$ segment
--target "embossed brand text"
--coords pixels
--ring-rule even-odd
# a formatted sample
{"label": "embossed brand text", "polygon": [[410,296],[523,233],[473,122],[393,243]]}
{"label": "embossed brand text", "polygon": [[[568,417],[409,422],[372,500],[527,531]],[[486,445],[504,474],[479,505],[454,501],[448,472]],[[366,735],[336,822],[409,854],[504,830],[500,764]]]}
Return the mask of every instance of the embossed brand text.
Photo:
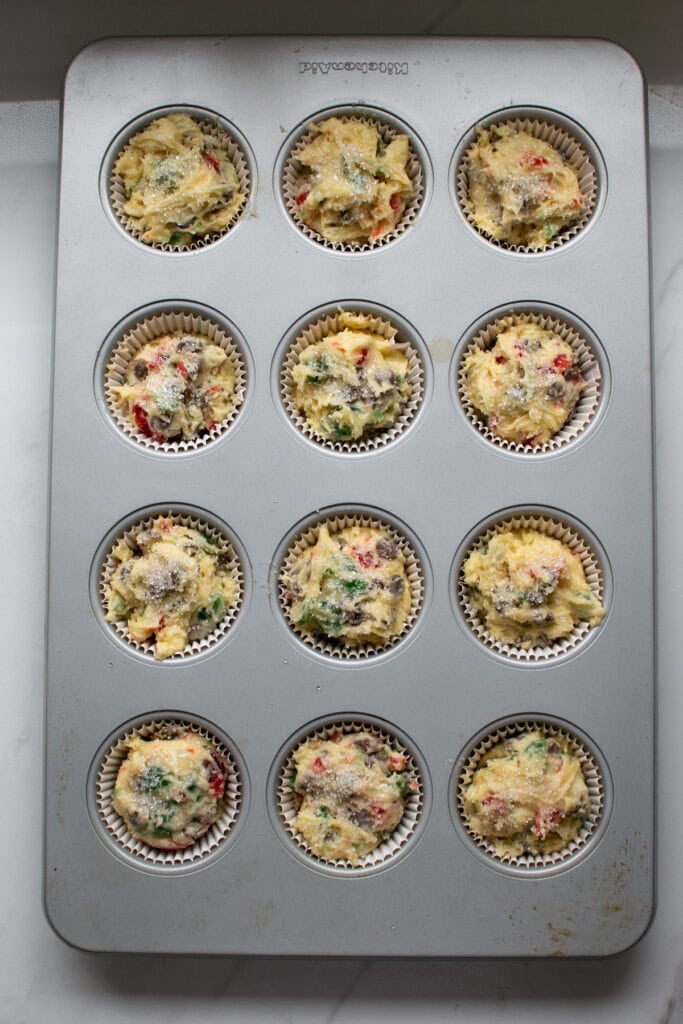
{"label": "embossed brand text", "polygon": [[299,62],[299,72],[303,74],[307,73],[327,75],[330,71],[341,72],[360,72],[364,74],[375,72],[392,75],[407,75],[409,68],[407,62],[338,61],[332,62],[313,61],[315,62]]}

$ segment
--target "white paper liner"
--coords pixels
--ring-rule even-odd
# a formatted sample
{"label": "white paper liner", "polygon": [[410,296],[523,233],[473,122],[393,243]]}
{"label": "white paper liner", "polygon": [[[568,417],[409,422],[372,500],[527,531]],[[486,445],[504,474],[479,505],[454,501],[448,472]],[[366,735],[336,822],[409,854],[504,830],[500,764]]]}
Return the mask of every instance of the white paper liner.
{"label": "white paper liner", "polygon": [[[542,720],[522,720],[500,726],[478,743],[464,763],[457,781],[456,801],[459,814],[467,834],[477,846],[498,862],[519,868],[530,870],[552,866],[568,860],[581,850],[595,831],[601,816],[604,804],[604,782],[600,771],[592,756],[575,736],[566,730]],[[493,747],[507,739],[532,731],[539,731],[546,737],[559,737],[568,743],[570,753],[580,760],[582,773],[588,790],[591,809],[576,838],[571,840],[564,849],[548,854],[524,854],[517,856],[499,853],[493,844],[470,827],[463,804],[463,796],[483,758]]]}
{"label": "white paper liner", "polygon": [[296,384],[292,374],[303,350],[310,345],[316,344],[329,335],[337,333],[344,329],[339,319],[342,313],[369,317],[368,330],[392,341],[396,336],[398,329],[385,319],[361,310],[349,309],[332,313],[311,323],[299,333],[285,353],[280,375],[280,391],[285,408],[294,426],[306,437],[329,450],[343,452],[364,452],[376,450],[394,440],[409,426],[418,411],[424,396],[424,366],[416,348],[406,341],[395,341],[395,347],[406,355],[408,362],[407,380],[412,385],[412,391],[393,424],[362,437],[346,441],[333,441],[316,431],[308,421],[304,413],[296,404]]}
{"label": "white paper liner", "polygon": [[[321,520],[307,527],[292,543],[285,556],[279,575],[279,600],[286,621],[296,636],[309,647],[328,656],[345,660],[369,658],[392,648],[408,633],[415,623],[424,601],[424,574],[416,553],[406,537],[390,524],[375,517],[357,514],[341,514],[330,518]],[[299,629],[291,619],[289,606],[285,598],[286,588],[282,577],[290,570],[299,554],[316,544],[320,529],[325,524],[332,535],[347,527],[358,526],[380,529],[386,532],[390,538],[396,542],[405,559],[405,571],[411,593],[411,608],[400,633],[383,644],[344,645],[343,638],[336,642],[323,636],[310,635]]]}
{"label": "white paper liner", "polygon": [[[137,443],[153,451],[168,453],[177,453],[197,450],[223,436],[236,419],[244,403],[247,383],[246,365],[241,352],[234,340],[217,324],[211,320],[195,313],[177,311],[158,313],[146,318],[126,332],[113,349],[107,364],[104,380],[104,393],[107,407],[112,418],[122,432]],[[233,394],[233,403],[227,416],[210,430],[203,429],[194,437],[159,442],[143,434],[124,414],[117,400],[113,387],[125,384],[128,366],[143,346],[175,331],[197,335],[224,350],[231,361],[235,371],[235,386]]]}
{"label": "white paper liner", "polygon": [[[95,780],[97,809],[110,836],[121,848],[147,864],[177,867],[195,862],[215,850],[224,840],[236,821],[240,811],[242,800],[242,785],[237,766],[226,746],[204,727],[184,719],[157,719],[127,730],[106,753],[98,769]],[[130,740],[137,735],[146,739],[164,726],[179,726],[187,728],[209,740],[211,744],[226,760],[228,772],[220,816],[207,832],[192,845],[179,850],[165,850],[153,847],[131,834],[124,820],[112,806],[113,792],[119,768],[128,755]]]}
{"label": "white paper liner", "polygon": [[[567,445],[581,435],[593,419],[599,407],[602,389],[602,379],[600,367],[595,352],[578,330],[562,319],[551,314],[520,310],[505,316],[499,317],[487,324],[476,333],[462,353],[457,372],[457,388],[462,407],[469,422],[490,442],[503,450],[530,455],[554,451]],[[572,348],[575,363],[581,371],[586,384],[573,411],[564,425],[550,440],[540,445],[529,445],[501,438],[492,431],[468,397],[465,370],[465,361],[477,348],[485,350],[493,348],[499,334],[508,328],[523,323],[533,323],[556,334]]]}
{"label": "white paper liner", "polygon": [[[149,248],[170,253],[195,251],[212,244],[226,235],[241,217],[250,194],[250,173],[245,154],[240,146],[235,140],[220,124],[192,109],[172,108],[174,109],[156,111],[152,117],[139,127],[138,131],[124,142],[115,153],[108,185],[108,193],[113,213],[125,231]],[[172,113],[185,113],[193,119],[206,134],[212,135],[228,155],[235,168],[239,185],[243,198],[228,224],[222,229],[202,237],[196,237],[191,244],[172,245],[168,243],[150,242],[144,240],[134,218],[129,217],[123,209],[128,200],[122,177],[115,173],[114,167],[119,157],[128,146],[135,141],[136,135],[150,126],[151,122]]]}
{"label": "white paper liner", "polygon": [[[376,240],[362,243],[350,242],[332,242],[303,223],[297,212],[296,199],[307,181],[303,166],[298,159],[298,155],[307,144],[315,138],[316,132],[310,127],[298,138],[285,162],[282,177],[282,194],[286,208],[295,226],[314,242],[338,252],[362,252],[377,249],[403,234],[415,221],[424,197],[424,170],[417,154],[410,142],[406,171],[413,185],[413,193],[393,230]],[[353,122],[369,125],[376,129],[385,148],[398,134],[405,134],[410,138],[408,128],[400,129],[372,116],[353,115],[331,110],[316,120],[315,124],[334,116],[345,123]]]}
{"label": "white paper liner", "polygon": [[[351,872],[382,865],[402,850],[414,834],[420,819],[424,801],[422,780],[412,753],[395,736],[373,724],[360,720],[342,720],[319,727],[300,740],[292,749],[282,766],[278,776],[277,805],[280,817],[289,835],[299,848],[316,862]],[[295,770],[294,755],[303,744],[315,738],[325,740],[329,739],[336,733],[348,734],[366,731],[378,737],[395,752],[405,755],[407,759],[406,768],[418,784],[418,789],[407,798],[403,816],[395,831],[376,848],[353,864],[344,859],[327,859],[313,852],[304,836],[296,829],[295,822],[299,808],[295,795],[290,786],[290,781]]]}
{"label": "white paper liner", "polygon": [[[567,546],[581,561],[587,585],[602,605],[604,585],[602,572],[596,555],[578,531],[565,523],[547,516],[534,514],[522,515],[504,519],[494,524],[478,537],[466,552],[462,560],[463,565],[468,555],[489,541],[494,535],[507,530],[532,529],[556,539]],[[555,640],[544,646],[523,648],[495,639],[489,632],[485,621],[470,600],[461,565],[460,574],[457,584],[459,601],[467,624],[477,638],[488,648],[511,659],[523,662],[534,662],[549,661],[558,656],[565,654],[580,644],[594,628],[586,620],[577,622],[569,635]]]}
{"label": "white paper liner", "polygon": [[141,643],[130,637],[125,618],[111,623],[105,621],[107,626],[113,628],[132,648],[148,656],[158,664],[185,659],[201,653],[218,643],[227,633],[234,622],[243,602],[244,590],[243,568],[229,537],[205,521],[197,517],[168,510],[144,518],[131,524],[113,540],[101,568],[99,586],[102,611],[106,614],[106,592],[115,570],[120,563],[112,555],[113,550],[122,538],[131,539],[139,530],[150,528],[158,517],[170,519],[174,524],[192,528],[206,533],[219,541],[220,549],[230,555],[230,574],[236,584],[236,600],[232,607],[226,607],[226,613],[212,632],[202,639],[192,641],[182,650],[160,661],[154,658],[155,640],[150,638]]}
{"label": "white paper liner", "polygon": [[555,237],[542,247],[536,247],[513,244],[492,238],[476,224],[469,196],[468,171],[469,158],[476,143],[476,129],[472,141],[461,158],[456,174],[456,196],[461,209],[472,228],[490,243],[508,251],[523,253],[545,253],[562,245],[578,234],[588,223],[596,206],[599,185],[597,172],[588,154],[575,137],[562,127],[548,119],[540,111],[538,117],[503,118],[489,122],[482,122],[481,126],[488,129],[505,125],[509,125],[549,144],[561,154],[578,175],[579,187],[586,203],[576,219],[561,229]]}

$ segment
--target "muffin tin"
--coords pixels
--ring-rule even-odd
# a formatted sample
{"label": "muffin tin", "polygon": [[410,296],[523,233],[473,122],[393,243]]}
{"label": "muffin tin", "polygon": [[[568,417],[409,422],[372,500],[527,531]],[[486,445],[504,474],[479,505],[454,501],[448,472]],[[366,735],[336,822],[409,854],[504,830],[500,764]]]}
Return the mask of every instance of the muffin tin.
{"label": "muffin tin", "polygon": [[[630,56],[611,44],[593,40],[262,38],[104,40],[81,52],[68,73],[64,98],[55,341],[47,659],[45,905],[50,923],[66,941],[88,950],[218,954],[368,956],[596,956],[613,954],[635,942],[647,928],[654,906],[654,727],[653,520],[646,145],[642,78]],[[204,523],[228,539],[239,563],[241,606],[215,640],[160,663],[105,621],[99,584],[112,543],[128,527],[161,512]],[[280,571],[296,538],[325,520],[386,523],[412,550],[418,598],[408,627],[395,643],[351,657],[303,640],[288,621],[280,599]],[[225,129],[239,147],[249,194],[237,221],[218,239],[184,252],[146,245],[125,230],[110,199],[111,168],[120,144],[163,110],[186,110]],[[538,521],[583,545],[608,613],[600,626],[539,657],[518,657],[485,639],[460,599],[459,566],[479,536],[507,521]],[[562,133],[574,130],[591,163],[595,194],[586,223],[542,252],[515,252],[476,233],[462,208],[460,164],[477,124],[538,117]],[[471,835],[459,811],[458,792],[479,750],[530,723],[569,736],[590,769],[593,817],[579,844],[549,862],[502,862]],[[291,151],[310,123],[333,113],[375,119],[408,132],[419,169],[420,195],[404,224],[380,245],[352,248],[321,245],[290,216]],[[407,752],[421,786],[395,839],[359,867],[320,861],[296,838],[282,781],[292,751],[305,737],[338,729],[375,729]],[[382,444],[322,445],[292,416],[287,394],[287,355],[299,336],[340,309],[368,313],[396,329],[419,377],[419,403]],[[487,344],[489,324],[519,314],[563,323],[593,375],[591,401],[558,442],[538,451],[494,443],[459,397],[459,365],[469,344]],[[122,338],[148,322],[197,323],[220,334],[240,357],[240,405],[233,419],[195,444],[152,445],[116,420],[108,399],[107,369]],[[232,764],[231,800],[218,829],[195,849],[161,857],[128,837],[110,806],[111,774],[125,736],[179,721],[217,739]]]}

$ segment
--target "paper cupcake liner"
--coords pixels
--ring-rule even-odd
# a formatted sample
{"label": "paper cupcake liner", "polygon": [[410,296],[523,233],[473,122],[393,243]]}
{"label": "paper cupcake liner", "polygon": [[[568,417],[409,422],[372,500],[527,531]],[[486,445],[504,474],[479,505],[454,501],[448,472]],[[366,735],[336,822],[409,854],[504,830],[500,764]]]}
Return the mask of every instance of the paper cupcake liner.
{"label": "paper cupcake liner", "polygon": [[599,187],[598,173],[587,152],[572,134],[556,123],[541,116],[525,116],[514,118],[503,118],[481,122],[480,127],[491,128],[506,125],[526,132],[535,138],[546,142],[559,152],[578,175],[579,186],[585,200],[585,205],[576,220],[565,226],[546,246],[536,247],[512,244],[493,238],[477,226],[469,198],[468,172],[469,160],[476,142],[476,128],[473,132],[473,138],[461,158],[456,173],[456,196],[461,209],[471,227],[491,244],[508,251],[522,253],[545,253],[561,246],[577,235],[588,223],[596,207]]}
{"label": "paper cupcake liner", "polygon": [[[595,352],[578,330],[559,317],[546,313],[522,310],[496,319],[487,324],[476,333],[462,353],[457,370],[457,391],[464,412],[468,420],[486,440],[503,450],[532,456],[554,451],[567,445],[582,434],[594,418],[599,406],[602,390],[602,374]],[[488,426],[468,397],[465,364],[468,356],[478,349],[487,350],[494,346],[499,334],[508,328],[522,323],[533,323],[556,334],[572,348],[575,362],[581,371],[586,384],[573,411],[564,426],[548,441],[541,445],[531,446],[498,437]]]}
{"label": "paper cupcake liner", "polygon": [[[350,513],[323,519],[305,528],[292,543],[285,556],[279,574],[279,601],[286,621],[297,638],[311,648],[330,657],[347,660],[368,658],[382,653],[392,648],[407,635],[414,625],[424,602],[424,574],[417,555],[409,541],[392,525],[378,518],[370,516]],[[325,524],[332,535],[347,527],[358,526],[382,529],[396,542],[404,557],[406,574],[411,593],[411,608],[400,633],[383,644],[344,645],[343,640],[338,641],[322,636],[311,636],[298,628],[291,618],[290,609],[285,598],[286,589],[282,578],[292,567],[297,557],[308,548],[314,546],[318,538],[320,529]]]}
{"label": "paper cupcake liner", "polygon": [[310,345],[317,343],[329,335],[341,331],[340,316],[342,312],[369,316],[370,330],[389,340],[395,339],[398,330],[389,320],[356,309],[345,310],[341,309],[311,323],[299,334],[286,351],[280,374],[280,391],[283,403],[291,421],[299,432],[322,447],[334,451],[347,453],[373,451],[395,440],[412,422],[422,402],[424,395],[424,366],[417,350],[407,341],[396,341],[394,346],[408,357],[408,371],[407,378],[412,387],[411,394],[393,424],[363,437],[348,441],[332,441],[314,429],[296,403],[296,386],[293,376],[293,371],[303,350]]}
{"label": "paper cupcake liner", "polygon": [[[193,863],[213,852],[225,839],[237,820],[242,804],[242,784],[236,763],[227,747],[203,726],[198,726],[189,720],[173,718],[149,721],[135,728],[128,729],[109,749],[102,760],[96,774],[95,785],[97,810],[109,835],[119,847],[148,865],[176,867]],[[113,792],[119,768],[128,755],[130,741],[136,736],[147,738],[163,727],[168,725],[186,727],[210,741],[212,745],[226,760],[228,772],[220,816],[207,832],[192,845],[179,850],[163,850],[149,845],[131,834],[124,820],[113,807]]]}
{"label": "paper cupcake liner", "polygon": [[[223,436],[236,419],[244,404],[247,382],[246,364],[239,348],[232,338],[217,324],[202,315],[180,311],[162,312],[146,318],[125,333],[112,350],[106,367],[104,381],[104,393],[107,407],[112,418],[122,432],[137,443],[152,451],[172,454],[197,450]],[[207,341],[222,348],[230,359],[235,371],[235,384],[232,406],[227,416],[210,430],[202,429],[195,437],[159,442],[145,435],[132,424],[121,410],[113,388],[126,383],[126,374],[130,363],[137,355],[143,346],[175,331],[182,331],[200,336]]]}
{"label": "paper cupcake liner", "polygon": [[[522,720],[499,726],[476,745],[464,762],[457,781],[456,803],[460,819],[467,835],[476,845],[498,863],[530,871],[560,864],[572,858],[583,848],[594,833],[601,817],[605,801],[604,782],[601,772],[592,755],[571,732],[543,720]],[[549,737],[559,737],[568,743],[570,753],[580,760],[582,773],[589,793],[590,811],[578,835],[561,850],[548,854],[525,854],[517,856],[499,853],[491,842],[479,834],[470,826],[463,804],[464,794],[483,758],[496,744],[536,729]]]}
{"label": "paper cupcake liner", "polygon": [[575,528],[559,520],[540,514],[522,514],[505,518],[486,529],[467,550],[462,558],[457,586],[459,603],[464,614],[465,621],[475,636],[489,649],[519,662],[536,662],[549,661],[574,649],[597,627],[591,627],[587,621],[578,621],[568,636],[557,639],[544,646],[540,645],[529,649],[515,646],[496,639],[490,634],[486,623],[470,600],[467,586],[462,575],[462,566],[468,555],[485,544],[496,534],[509,530],[532,529],[558,540],[565,545],[580,559],[587,584],[598,600],[602,603],[604,587],[603,575],[597,557],[587,542]]}
{"label": "paper cupcake liner", "polygon": [[[229,537],[207,522],[197,517],[168,510],[151,515],[131,524],[112,541],[100,571],[99,588],[102,610],[106,613],[106,592],[118,563],[111,553],[121,539],[132,540],[135,533],[142,529],[150,528],[159,516],[169,519],[175,524],[199,530],[216,539],[221,545],[221,549],[230,555],[230,573],[237,586],[237,595],[235,603],[231,608],[226,608],[226,614],[207,637],[189,642],[183,650],[166,658],[163,662],[174,662],[200,654],[217,644],[226,635],[233,624],[242,605],[244,594],[244,578],[242,565]],[[149,639],[141,643],[130,637],[126,619],[105,624],[114,630],[132,648],[159,663],[154,657],[155,640]]]}
{"label": "paper cupcake liner", "polygon": [[[284,761],[278,774],[276,801],[280,819],[292,841],[315,862],[340,869],[350,873],[382,865],[402,851],[416,831],[424,803],[423,782],[413,755],[395,736],[374,724],[358,719],[337,721],[319,727],[299,740]],[[313,852],[304,836],[296,829],[295,820],[300,808],[290,784],[294,769],[294,755],[301,746],[312,739],[327,740],[340,732],[344,735],[367,731],[377,736],[393,750],[407,757],[406,771],[410,773],[418,784],[418,790],[408,797],[402,818],[396,829],[374,850],[353,864],[344,859],[327,859]]]}
{"label": "paper cupcake liner", "polygon": [[[333,251],[354,253],[372,251],[399,237],[414,223],[424,198],[424,170],[411,141],[409,143],[409,152],[406,170],[413,186],[413,193],[394,229],[379,239],[362,243],[346,242],[331,242],[302,222],[297,213],[296,199],[307,181],[303,167],[297,156],[306,145],[312,141],[316,134],[312,128],[308,128],[298,138],[285,161],[282,174],[281,189],[286,209],[296,227],[311,240]],[[316,119],[316,123],[334,115],[345,123],[358,123],[372,126],[376,129],[382,142],[386,147],[398,134],[405,134],[411,139],[411,134],[407,127],[392,125],[385,121],[369,116],[350,114],[331,110]]]}
{"label": "paper cupcake liner", "polygon": [[[208,117],[206,112],[190,108],[171,108],[155,111],[153,115],[140,124],[137,131],[123,142],[115,152],[108,184],[108,195],[113,213],[124,230],[145,246],[162,252],[173,253],[196,251],[214,243],[227,234],[241,217],[249,197],[251,185],[249,168],[245,154],[238,143],[222,125]],[[118,158],[126,148],[134,142],[139,132],[146,129],[151,122],[172,113],[185,113],[193,119],[206,134],[212,135],[227,153],[235,168],[240,190],[244,197],[228,224],[221,230],[202,237],[195,238],[191,244],[179,245],[145,241],[142,236],[144,232],[140,231],[136,224],[136,220],[125,213],[124,206],[128,199],[122,177],[114,172],[114,168]]]}

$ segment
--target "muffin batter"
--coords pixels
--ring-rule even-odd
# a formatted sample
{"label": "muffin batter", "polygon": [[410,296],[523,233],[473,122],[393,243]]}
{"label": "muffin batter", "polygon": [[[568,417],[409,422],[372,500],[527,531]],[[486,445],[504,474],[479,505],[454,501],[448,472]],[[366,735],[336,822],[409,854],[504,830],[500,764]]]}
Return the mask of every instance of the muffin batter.
{"label": "muffin batter", "polygon": [[388,145],[384,145],[374,125],[359,121],[344,121],[336,117],[331,117],[313,126],[316,136],[296,154],[296,160],[304,167],[296,199],[296,210],[304,224],[330,242],[360,244],[377,241],[393,230],[399,221],[413,192],[413,186],[407,171],[409,144],[407,136],[398,134]]}
{"label": "muffin batter", "polygon": [[597,626],[606,613],[586,581],[581,561],[565,544],[536,530],[530,529],[502,530],[493,535],[488,543],[474,550],[465,561],[462,569],[469,599],[485,622],[488,632],[494,640],[526,649],[550,644],[555,640],[568,636],[579,621],[586,621],[592,626]]}
{"label": "muffin batter", "polygon": [[126,372],[126,382],[111,389],[124,416],[140,433],[158,442],[192,438],[213,428],[227,417],[233,406],[235,386],[235,367],[225,350],[200,336],[177,331],[154,340],[142,347],[128,365]]}
{"label": "muffin batter", "polygon": [[508,326],[499,334],[493,347],[488,349],[477,348],[467,356],[464,365],[467,398],[486,422],[491,432],[502,439],[534,447],[544,445],[562,428],[571,415],[585,385],[580,369],[575,364],[572,348],[557,335],[532,322]]}
{"label": "muffin batter", "polygon": [[213,536],[160,515],[150,527],[139,527],[129,539],[123,538],[114,547],[111,556],[116,566],[105,592],[106,619],[109,623],[125,621],[130,638],[139,643],[155,637],[155,658],[163,659],[180,652],[191,642],[208,636],[238,600],[238,585],[234,575],[234,558]]}
{"label": "muffin batter", "polygon": [[331,534],[325,524],[320,527],[316,543],[303,550],[284,574],[281,581],[290,621],[310,639],[327,638],[346,646],[371,644],[383,645],[401,634],[411,609],[411,589],[407,576],[403,552],[388,530],[361,526],[346,527]]}
{"label": "muffin batter", "polygon": [[240,189],[236,170],[223,143],[200,127],[198,123],[186,114],[178,113],[157,118],[131,139],[114,164],[114,173],[121,177],[128,198],[123,208],[144,242],[188,246],[195,240],[222,232],[236,216],[245,199]]}
{"label": "muffin batter", "polygon": [[292,374],[296,387],[295,400],[313,431],[324,438],[334,441],[352,441],[390,426],[397,420],[413,389],[407,379],[408,361],[406,354],[395,342],[372,330],[370,316],[344,312],[339,315],[341,330],[302,350]]}
{"label": "muffin batter", "polygon": [[338,734],[329,739],[312,739],[303,744],[293,755],[296,771],[291,785],[300,807],[294,825],[306,840],[311,851],[325,860],[342,860],[354,864],[378,847],[400,824],[408,798],[418,790],[418,783],[406,768],[407,760],[404,754],[394,751],[377,736],[366,730],[342,735]]}
{"label": "muffin batter", "polygon": [[567,740],[561,736],[545,736],[541,731],[531,731],[498,743],[484,756],[470,783],[463,791],[462,804],[468,823],[474,832],[487,840],[501,857],[518,857],[525,854],[545,855],[560,851],[577,837],[590,811],[590,798],[578,758],[571,753]]}
{"label": "muffin batter", "polygon": [[479,130],[476,141],[467,153],[467,170],[470,211],[476,227],[495,240],[536,249],[545,248],[561,230],[579,217],[585,206],[576,171],[552,145],[510,124],[501,124]]}
{"label": "muffin batter", "polygon": [[208,831],[220,815],[228,771],[225,759],[206,739],[192,730],[167,727],[148,740],[136,735],[128,742],[129,752],[119,769],[113,793],[113,807],[123,818],[132,835],[153,847],[174,850],[189,846]]}

